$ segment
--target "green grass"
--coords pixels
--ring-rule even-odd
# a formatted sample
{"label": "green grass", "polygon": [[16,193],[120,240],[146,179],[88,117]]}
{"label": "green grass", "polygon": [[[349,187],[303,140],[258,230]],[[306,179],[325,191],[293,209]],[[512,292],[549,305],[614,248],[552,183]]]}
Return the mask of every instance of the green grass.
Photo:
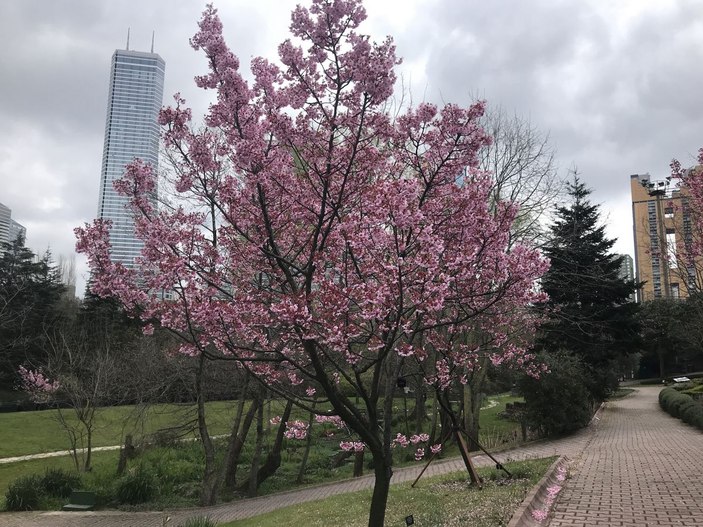
{"label": "green grass", "polygon": [[[194,405],[159,404],[149,407],[146,414],[137,416],[138,408],[133,406],[108,407],[99,409],[96,417],[93,441],[93,446],[107,446],[121,444],[126,434],[131,433],[137,439],[160,429],[194,421],[196,417]],[[57,410],[5,413],[0,414],[0,458],[26,455],[67,449],[69,445],[66,433],[56,419]],[[229,432],[236,407],[236,401],[219,401],[207,403],[207,417],[211,435],[225,434]],[[274,400],[272,411],[275,415],[282,412],[282,403]],[[70,409],[63,409],[73,423],[75,420]],[[196,437],[195,431],[189,436]]]}
{"label": "green grass", "polygon": [[[150,463],[162,479],[163,492],[157,500],[145,505],[144,509],[196,505],[198,483],[197,475],[202,473],[202,452],[199,444],[185,444],[181,446],[151,449],[137,459],[130,461],[130,467],[146,461]],[[53,411],[0,414],[0,442],[5,456],[66,449],[68,445],[65,434],[55,420]],[[159,405],[151,408],[144,425],[137,426],[132,418],[125,427],[120,421],[129,417],[132,407],[118,407],[101,409],[95,437],[95,446],[116,444],[122,441],[123,433],[131,431],[135,434],[135,440],[147,433],[195,417],[194,408],[176,405]],[[336,468],[330,467],[330,461],[339,451],[339,441],[348,437],[340,431],[330,438],[325,437],[317,424],[313,433],[314,440],[302,485],[313,485],[351,477],[353,471],[351,460]],[[488,449],[494,451],[514,444],[519,434],[519,424],[501,419],[497,415],[504,410],[505,404],[519,399],[506,395],[489,397],[481,413],[481,442]],[[263,495],[293,489],[303,453],[303,443],[291,440],[286,442],[283,453],[283,462],[279,470],[260,487],[259,493]],[[40,474],[48,467],[71,469],[73,465],[70,456],[0,464],[0,503],[9,484],[21,475]],[[83,476],[84,486],[89,489],[107,489],[115,479],[118,452],[93,452],[94,468],[92,473]],[[227,434],[237,402],[216,402],[208,404],[208,417],[212,434]],[[414,449],[395,449],[394,454],[396,466],[414,465]],[[242,455],[240,477],[246,475],[254,445],[249,440]],[[195,480],[186,482],[179,478],[180,489],[164,483],[185,472],[196,474]],[[283,402],[273,401],[270,409],[266,406],[264,419],[281,414]],[[459,455],[456,446],[447,444],[443,457]],[[218,458],[224,454],[224,439],[218,442]],[[367,455],[365,471],[369,472],[370,456]],[[291,419],[308,417],[295,412]],[[266,436],[265,443],[270,445],[272,434]],[[492,407],[491,400],[499,403]]]}
{"label": "green grass", "polygon": [[[107,446],[121,444],[126,434],[131,433],[136,439],[155,432],[160,429],[185,423],[196,418],[194,405],[159,404],[149,407],[145,415],[137,416],[138,409],[133,406],[106,407],[98,410],[93,438],[93,446]],[[66,434],[56,419],[56,410],[6,413],[0,414],[0,458],[62,450],[66,450],[69,446]],[[489,443],[497,436],[511,435],[520,427],[516,423],[498,418],[498,413],[503,411],[506,403],[521,399],[507,395],[489,397],[500,402],[496,407],[483,409],[481,413],[482,443]],[[236,407],[236,401],[219,401],[207,403],[207,417],[211,435],[225,434],[229,431]],[[282,413],[283,405],[282,401],[273,401],[270,414],[275,415]],[[70,409],[63,410],[70,420],[74,420]],[[294,411],[292,418],[306,418],[303,414],[299,415]],[[195,432],[189,436],[197,437]]]}
{"label": "green grass", "polygon": [[[58,468],[70,471],[75,469],[71,458],[67,456],[32,460],[15,463],[0,464],[0,510],[4,509],[5,503],[5,494],[10,483],[21,476],[32,474],[42,475],[47,468]],[[118,454],[115,450],[108,452],[97,452],[93,454],[93,472],[89,474],[83,474],[85,488],[91,488],[92,484],[91,478],[100,473],[114,472],[117,465]]]}
{"label": "green grass", "polygon": [[[404,525],[405,516],[413,515],[416,526],[446,527],[470,525],[474,527],[492,527],[505,524],[531,487],[542,477],[555,458],[546,458],[505,464],[516,477],[512,480],[503,480],[501,474],[492,469],[480,469],[479,473],[486,480],[482,490],[468,485],[466,474],[462,472],[421,480],[417,488],[411,488],[409,482],[391,486],[386,516],[386,525]],[[368,490],[288,507],[249,519],[223,524],[219,527],[280,527],[304,525],[308,527],[326,527],[332,525],[355,527],[366,526],[371,494]]]}

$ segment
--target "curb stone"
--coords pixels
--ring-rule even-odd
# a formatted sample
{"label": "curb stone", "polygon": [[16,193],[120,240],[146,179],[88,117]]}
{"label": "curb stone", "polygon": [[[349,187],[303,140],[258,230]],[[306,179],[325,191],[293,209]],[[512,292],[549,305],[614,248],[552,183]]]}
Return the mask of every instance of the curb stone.
{"label": "curb stone", "polygon": [[568,458],[565,456],[560,456],[549,468],[541,480],[534,486],[514,513],[507,527],[534,527],[544,525],[532,517],[533,511],[545,508],[547,493],[547,488],[555,484],[560,484],[557,479],[557,472],[560,467],[568,465]]}

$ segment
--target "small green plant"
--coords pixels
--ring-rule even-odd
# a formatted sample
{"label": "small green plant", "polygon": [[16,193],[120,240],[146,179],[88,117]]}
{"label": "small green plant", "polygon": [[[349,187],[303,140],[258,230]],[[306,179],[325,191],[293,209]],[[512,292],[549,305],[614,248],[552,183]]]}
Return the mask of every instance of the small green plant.
{"label": "small green plant", "polygon": [[5,496],[6,500],[6,510],[11,511],[27,511],[37,509],[42,498],[42,483],[41,478],[37,475],[32,475],[22,476],[10,484]]}
{"label": "small green plant", "polygon": [[201,516],[197,517],[190,518],[183,524],[179,527],[216,527],[216,523],[212,520],[207,517]]}
{"label": "small green plant", "polygon": [[158,482],[153,472],[143,465],[140,465],[130,471],[118,481],[116,488],[116,496],[119,502],[133,505],[148,502],[155,498],[158,494]]}
{"label": "small green plant", "polygon": [[76,472],[69,472],[59,468],[47,468],[41,480],[41,488],[47,495],[58,498],[68,498],[73,490],[79,489],[81,483],[81,478]]}

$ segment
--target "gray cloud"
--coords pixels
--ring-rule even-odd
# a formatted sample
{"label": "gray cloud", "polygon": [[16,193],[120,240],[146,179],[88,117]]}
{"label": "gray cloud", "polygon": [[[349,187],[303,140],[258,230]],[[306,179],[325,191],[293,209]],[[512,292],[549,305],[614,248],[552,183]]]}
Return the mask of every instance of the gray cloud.
{"label": "gray cloud", "polygon": [[[417,0],[367,1],[370,18],[365,28],[378,40],[391,33],[405,62],[398,70],[416,99],[465,103],[478,96],[531,119],[534,125],[551,135],[563,172],[575,164],[610,218],[610,235],[621,237],[618,250],[631,252],[628,174],[647,171],[664,177],[672,156],[687,161],[703,142],[703,114],[698,110],[703,74],[703,4],[698,0],[641,0],[565,2],[556,0],[513,1]],[[12,208],[15,218],[28,227],[28,244],[37,252],[51,246],[55,254],[72,253],[73,227],[95,216],[111,53],[125,44],[127,28],[131,26],[131,48],[149,50],[152,29],[156,31],[156,50],[167,62],[164,103],[176,90],[183,93],[199,116],[214,95],[196,90],[191,79],[206,70],[204,59],[187,44],[205,3],[188,0],[52,0],[8,0],[0,3],[0,30],[5,44],[0,51],[0,200]],[[246,68],[252,55],[275,57],[276,47],[286,36],[293,0],[230,1],[218,2],[227,40]]]}

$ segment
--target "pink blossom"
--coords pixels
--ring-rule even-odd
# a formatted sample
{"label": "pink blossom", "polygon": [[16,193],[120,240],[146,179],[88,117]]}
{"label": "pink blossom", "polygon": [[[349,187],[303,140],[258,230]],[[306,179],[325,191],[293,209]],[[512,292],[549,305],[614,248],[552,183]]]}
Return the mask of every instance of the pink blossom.
{"label": "pink blossom", "polygon": [[52,395],[60,388],[60,384],[58,380],[51,381],[45,376],[41,370],[32,371],[22,366],[20,366],[18,371],[21,377],[22,389],[29,394],[34,401],[39,402],[46,402],[50,400]]}
{"label": "pink blossom", "polygon": [[419,461],[423,459],[425,455],[425,449],[423,448],[417,448],[414,455],[414,459],[417,461]]}
{"label": "pink blossom", "polygon": [[546,510],[540,509],[536,509],[531,512],[532,517],[537,521],[539,522],[543,522],[548,516],[548,512]]}
{"label": "pink blossom", "polygon": [[440,444],[436,444],[431,446],[430,445],[430,449],[433,454],[437,454],[441,452],[442,448],[442,445]]}
{"label": "pink blossom", "polygon": [[286,429],[283,435],[288,439],[302,440],[307,437],[308,429],[308,424],[302,421],[296,420],[286,422]]}
{"label": "pink blossom", "polygon": [[307,388],[306,389],[306,394],[308,397],[312,397],[315,395],[316,391],[317,390],[313,387],[309,387]]}
{"label": "pink blossom", "polygon": [[409,446],[410,442],[407,438],[406,436],[401,433],[397,433],[396,438],[392,440],[393,446],[393,447],[398,446],[404,448],[408,446]]}
{"label": "pink blossom", "polygon": [[412,435],[410,438],[410,442],[414,445],[415,445],[421,442],[425,442],[429,441],[429,435],[425,433],[422,433],[418,435]]}
{"label": "pink blossom", "polygon": [[340,448],[345,451],[362,452],[365,448],[365,444],[362,442],[348,441],[344,442],[340,442]]}
{"label": "pink blossom", "polygon": [[269,420],[270,424],[275,426],[276,425],[280,424],[281,420],[282,420],[281,416],[275,416]]}
{"label": "pink blossom", "polygon": [[340,417],[335,415],[331,416],[323,415],[316,415],[314,420],[318,423],[328,423],[332,424],[338,428],[338,429],[342,429],[346,427],[346,425]]}

